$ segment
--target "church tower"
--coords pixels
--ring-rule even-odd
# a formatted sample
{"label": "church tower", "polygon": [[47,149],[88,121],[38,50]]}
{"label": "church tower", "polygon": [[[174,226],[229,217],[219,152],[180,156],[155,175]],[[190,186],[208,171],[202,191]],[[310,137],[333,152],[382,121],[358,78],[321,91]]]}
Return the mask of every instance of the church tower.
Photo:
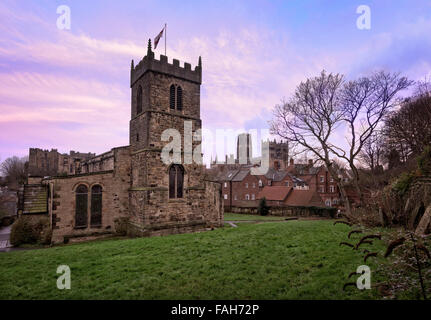
{"label": "church tower", "polygon": [[[193,70],[188,62],[181,67],[178,59],[173,59],[173,64],[168,63],[168,56],[161,55],[159,60],[155,59],[149,39],[147,54],[135,67],[133,60],[131,67],[131,114],[130,127],[131,167],[131,186],[129,190],[130,209],[131,213],[130,222],[138,233],[145,235],[201,230],[209,227],[222,225],[222,212],[219,187],[216,183],[204,181],[203,164],[185,160],[191,156],[189,150],[200,151],[199,133],[201,128],[200,109],[200,87],[202,80],[202,65],[200,56],[197,66]],[[162,160],[162,150],[173,138],[168,141],[162,138],[171,129],[177,130],[181,137],[181,163],[168,163]],[[188,142],[191,148],[184,147]]]}

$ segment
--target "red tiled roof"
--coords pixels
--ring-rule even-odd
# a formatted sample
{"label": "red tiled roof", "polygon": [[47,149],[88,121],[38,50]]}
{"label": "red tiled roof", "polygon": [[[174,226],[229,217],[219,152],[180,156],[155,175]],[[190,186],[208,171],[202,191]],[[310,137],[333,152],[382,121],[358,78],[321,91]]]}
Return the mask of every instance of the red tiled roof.
{"label": "red tiled roof", "polygon": [[266,200],[273,201],[284,201],[292,188],[291,187],[283,186],[265,186],[260,192],[258,196],[258,199],[265,197]]}
{"label": "red tiled roof", "polygon": [[285,202],[286,205],[293,206],[312,206],[323,207],[325,206],[317,192],[313,190],[292,190]]}

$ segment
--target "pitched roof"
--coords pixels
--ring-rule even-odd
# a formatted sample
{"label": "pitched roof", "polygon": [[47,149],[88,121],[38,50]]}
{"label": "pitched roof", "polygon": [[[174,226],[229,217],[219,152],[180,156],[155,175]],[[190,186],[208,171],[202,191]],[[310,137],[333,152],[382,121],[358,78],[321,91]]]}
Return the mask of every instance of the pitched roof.
{"label": "pitched roof", "polygon": [[243,180],[250,172],[250,170],[248,169],[242,169],[233,177],[232,181],[237,182],[243,181]]}
{"label": "pitched roof", "polygon": [[275,170],[274,168],[270,168],[264,176],[268,179],[274,181],[282,181],[287,174],[287,172],[283,171]]}
{"label": "pitched roof", "polygon": [[317,192],[313,190],[298,190],[294,189],[289,195],[286,200],[284,204],[291,206],[308,206],[325,207],[325,206]]}
{"label": "pitched roof", "polygon": [[257,198],[259,199],[264,198],[267,200],[272,201],[284,201],[288,195],[292,188],[291,187],[283,186],[265,186],[259,193]]}
{"label": "pitched roof", "polygon": [[221,172],[217,177],[217,180],[220,181],[232,181],[233,179],[239,171],[240,170],[229,170],[225,172]]}

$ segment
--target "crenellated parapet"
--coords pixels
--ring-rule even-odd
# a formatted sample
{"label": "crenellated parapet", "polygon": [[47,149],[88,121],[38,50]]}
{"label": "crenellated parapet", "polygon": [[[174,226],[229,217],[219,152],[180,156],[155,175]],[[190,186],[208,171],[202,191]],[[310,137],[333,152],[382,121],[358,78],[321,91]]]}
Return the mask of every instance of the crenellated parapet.
{"label": "crenellated parapet", "polygon": [[201,84],[202,80],[202,66],[201,57],[199,57],[199,61],[197,66],[192,70],[190,63],[185,62],[182,68],[178,59],[174,59],[172,64],[168,63],[168,57],[164,55],[160,55],[160,60],[155,59],[155,55],[151,48],[151,40],[149,40],[147,54],[135,67],[133,59],[131,65],[131,88],[134,83],[142,77],[146,72],[151,71],[176,77],[182,79],[190,81]]}

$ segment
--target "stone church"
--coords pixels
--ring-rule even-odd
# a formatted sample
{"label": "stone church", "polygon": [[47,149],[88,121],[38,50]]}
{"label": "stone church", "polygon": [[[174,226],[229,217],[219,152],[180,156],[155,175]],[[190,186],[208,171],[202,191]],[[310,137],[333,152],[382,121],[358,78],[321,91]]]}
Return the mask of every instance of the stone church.
{"label": "stone church", "polygon": [[[199,134],[202,124],[200,117],[200,88],[202,81],[202,64],[200,56],[198,65],[193,70],[188,62],[181,67],[178,60],[174,59],[172,64],[168,63],[168,56],[161,55],[160,60],[156,60],[149,40],[147,54],[136,66],[132,60],[130,79],[131,93],[131,112],[129,145],[116,148],[80,162],[78,167],[67,174],[41,177],[30,175],[23,191],[22,214],[31,216],[48,215],[50,219],[53,233],[52,242],[66,242],[73,238],[87,238],[126,230],[130,236],[146,236],[201,231],[223,226],[223,203],[221,199],[221,184],[205,179],[203,163],[194,161],[190,163],[183,160],[187,155],[186,148],[181,153],[181,163],[167,163],[162,160],[162,149],[168,142],[162,140],[162,133],[167,129],[175,129],[180,132],[184,144],[186,134]],[[192,150],[200,150],[199,141],[192,140]],[[191,132],[186,132],[185,122],[191,124]]]}

